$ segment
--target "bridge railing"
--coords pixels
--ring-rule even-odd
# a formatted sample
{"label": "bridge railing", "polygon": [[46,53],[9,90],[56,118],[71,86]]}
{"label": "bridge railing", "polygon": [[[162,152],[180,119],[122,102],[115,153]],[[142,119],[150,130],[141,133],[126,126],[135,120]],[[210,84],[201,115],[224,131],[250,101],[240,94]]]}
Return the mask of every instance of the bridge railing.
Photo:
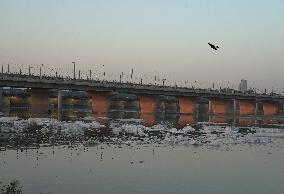
{"label": "bridge railing", "polygon": [[95,87],[118,88],[129,89],[155,91],[173,92],[184,93],[190,93],[199,95],[199,94],[212,96],[212,95],[235,96],[251,97],[268,98],[274,97],[275,98],[284,98],[284,97],[278,94],[273,94],[247,93],[242,93],[239,91],[231,89],[229,90],[199,89],[201,88],[187,87],[167,86],[148,84],[141,84],[129,82],[118,82],[114,80],[112,81],[107,80],[81,79],[75,79],[68,77],[62,77],[31,75],[22,74],[4,73],[0,73],[0,80],[6,81],[17,82],[38,83],[49,84],[51,83],[56,84],[84,86]]}

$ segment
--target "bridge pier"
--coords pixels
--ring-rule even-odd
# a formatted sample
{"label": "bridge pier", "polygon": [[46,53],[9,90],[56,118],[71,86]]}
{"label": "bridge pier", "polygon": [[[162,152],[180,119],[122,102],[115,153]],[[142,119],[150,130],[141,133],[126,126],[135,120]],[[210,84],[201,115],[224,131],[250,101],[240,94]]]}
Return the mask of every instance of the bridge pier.
{"label": "bridge pier", "polygon": [[156,97],[156,118],[157,122],[166,121],[175,125],[178,123],[179,111],[179,109],[178,98],[173,96],[167,96],[161,95]]}
{"label": "bridge pier", "polygon": [[133,94],[122,93],[118,93],[113,95],[109,98],[109,107],[108,114],[111,118],[118,119],[138,119],[139,117],[139,111],[140,107],[139,104],[139,100],[137,96]]}
{"label": "bridge pier", "polygon": [[[283,112],[283,108],[282,110],[280,105],[279,107],[279,102],[273,101],[263,100],[262,103],[263,119],[263,124],[274,124],[280,122],[281,122],[280,116],[282,116],[281,112]],[[279,118],[276,118],[277,117]]]}
{"label": "bridge pier", "polygon": [[3,89],[4,88],[0,87],[0,112],[3,112]]}
{"label": "bridge pier", "polygon": [[277,105],[277,115],[282,116],[283,114],[283,110],[284,102],[281,100],[276,103]]}
{"label": "bridge pier", "polygon": [[183,127],[187,125],[188,124],[192,124],[195,122],[196,118],[196,100],[192,98],[186,97],[179,97],[178,100],[179,106],[179,110],[180,116],[179,114],[179,119],[178,123],[180,127]]}
{"label": "bridge pier", "polygon": [[240,105],[238,100],[237,99],[233,99],[233,110],[232,115],[233,123],[231,124],[235,125],[239,124],[240,110]]}
{"label": "bridge pier", "polygon": [[47,117],[50,115],[49,104],[49,90],[47,89],[33,88],[30,90],[31,100],[30,98],[31,106],[31,116],[34,117]]}
{"label": "bridge pier", "polygon": [[108,99],[110,95],[110,92],[87,92],[91,95],[92,99],[92,109],[93,113],[102,114],[106,114],[108,111],[109,103]]}
{"label": "bridge pier", "polygon": [[106,124],[106,117],[108,113],[109,107],[109,98],[111,94],[111,92],[102,92],[90,91],[87,93],[91,96],[92,100],[91,99],[92,112],[97,121],[102,124]]}
{"label": "bridge pier", "polygon": [[61,120],[62,118],[62,90],[58,90],[57,101],[58,115],[58,120]]}
{"label": "bridge pier", "polygon": [[213,112],[213,105],[212,100],[209,100],[208,103],[208,114],[207,112],[208,116],[208,120],[209,122],[213,122],[213,114],[212,116]]}
{"label": "bridge pier", "polygon": [[124,107],[125,111],[124,114],[124,118],[132,118],[139,119],[140,115],[139,116],[140,108],[140,103],[138,97],[133,98],[135,99],[130,99],[126,100]]}
{"label": "bridge pier", "polygon": [[[258,116],[263,116],[264,114],[264,110],[263,103],[260,101],[256,101],[255,106],[255,115]],[[267,108],[269,108],[268,106]]]}
{"label": "bridge pier", "polygon": [[236,121],[236,116],[238,113],[238,103],[236,100],[232,99],[211,98],[210,99],[204,98],[200,98],[198,102],[198,121],[207,121],[217,123],[227,123],[234,124]]}
{"label": "bridge pier", "polygon": [[[198,122],[207,122],[211,120],[211,118],[209,118],[210,112],[212,112],[212,107],[211,104],[209,106],[209,100],[205,98],[202,97],[197,99],[196,111],[197,119]],[[211,109],[210,107],[211,105]],[[210,108],[211,110],[209,110]]]}
{"label": "bridge pier", "polygon": [[239,108],[239,122],[238,120],[239,125],[243,126],[250,125],[254,125],[255,123],[256,104],[256,101],[251,99],[252,100],[240,99],[238,100]]}
{"label": "bridge pier", "polygon": [[256,100],[255,105],[255,122],[256,126],[258,124],[262,124],[263,120],[264,113],[263,106],[262,102],[258,100]]}
{"label": "bridge pier", "polygon": [[279,111],[278,108],[279,110],[278,104],[277,104],[274,102],[263,102],[263,115],[266,116],[273,116],[277,115]]}
{"label": "bridge pier", "polygon": [[227,118],[229,118],[229,115],[232,110],[233,105],[231,105],[231,100],[223,99],[210,99],[208,103],[209,104],[208,107],[209,120],[210,122],[219,123],[223,123],[227,122]]}
{"label": "bridge pier", "polygon": [[153,126],[156,122],[156,111],[157,105],[155,97],[151,95],[141,95],[139,96],[140,102],[140,119],[142,119],[144,125],[147,126]]}
{"label": "bridge pier", "polygon": [[283,115],[284,117],[284,104],[283,100],[279,100],[278,102],[277,100],[277,105],[278,109],[277,110],[277,115],[281,118],[279,118],[278,122],[283,124],[284,122]]}
{"label": "bridge pier", "polygon": [[240,114],[240,104],[238,100],[237,99],[233,99],[233,113],[235,117],[238,117]]}
{"label": "bridge pier", "polygon": [[240,116],[254,116],[256,107],[255,100],[239,100],[240,114]]}

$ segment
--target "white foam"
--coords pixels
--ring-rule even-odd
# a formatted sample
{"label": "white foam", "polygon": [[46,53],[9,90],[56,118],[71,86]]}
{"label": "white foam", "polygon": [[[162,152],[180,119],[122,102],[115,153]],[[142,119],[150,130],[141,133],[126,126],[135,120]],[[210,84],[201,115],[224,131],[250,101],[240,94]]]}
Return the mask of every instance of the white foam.
{"label": "white foam", "polygon": [[70,134],[81,134],[85,131],[83,130],[92,129],[96,129],[104,127],[104,125],[101,125],[95,121],[90,122],[78,121],[73,122],[59,121],[55,119],[45,118],[30,118],[26,120],[25,119],[19,120],[19,118],[15,117],[2,117],[0,120],[1,125],[4,125],[8,123],[10,124],[9,129],[14,132],[20,133],[24,130],[34,125],[41,127],[43,128],[39,129],[44,133],[48,133],[50,131],[60,131],[61,133]]}

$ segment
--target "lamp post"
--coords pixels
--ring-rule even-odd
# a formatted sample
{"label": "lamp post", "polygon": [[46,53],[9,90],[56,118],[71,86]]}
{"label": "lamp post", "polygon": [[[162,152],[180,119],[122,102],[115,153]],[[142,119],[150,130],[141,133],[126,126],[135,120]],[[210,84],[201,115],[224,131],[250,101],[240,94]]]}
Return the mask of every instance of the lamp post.
{"label": "lamp post", "polygon": [[76,67],[75,62],[71,62],[73,63],[73,71],[74,75],[73,73],[73,79],[76,79]]}
{"label": "lamp post", "polygon": [[165,77],[163,80],[162,78],[163,86],[164,88],[165,85],[165,79],[166,81]]}
{"label": "lamp post", "polygon": [[134,71],[132,67],[131,74],[131,79],[132,81]]}
{"label": "lamp post", "polygon": [[42,71],[43,63],[40,67],[40,79],[42,79]]}
{"label": "lamp post", "polygon": [[29,73],[28,71],[30,77],[31,73],[31,68],[32,68],[29,64],[29,70],[28,68]]}

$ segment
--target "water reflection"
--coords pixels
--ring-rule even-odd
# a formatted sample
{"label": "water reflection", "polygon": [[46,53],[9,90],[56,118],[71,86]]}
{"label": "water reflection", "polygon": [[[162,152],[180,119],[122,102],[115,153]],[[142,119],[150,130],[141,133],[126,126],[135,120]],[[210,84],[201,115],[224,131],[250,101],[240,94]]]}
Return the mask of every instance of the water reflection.
{"label": "water reflection", "polygon": [[[107,113],[105,112],[96,112],[94,113],[88,109],[79,110],[79,109],[75,111],[73,110],[65,110],[59,113],[57,111],[53,111],[49,114],[49,118],[53,118],[65,121],[74,121],[86,118],[90,120],[95,120],[101,124],[105,125],[109,125],[109,122],[114,119],[136,119],[140,118],[145,126],[152,126],[160,123],[167,122],[171,123],[177,127],[183,127],[188,124],[192,125],[198,122],[203,122],[226,123],[238,126],[267,125],[274,124],[279,124],[284,123],[284,116],[264,116],[260,117],[250,116],[235,116],[223,114],[219,114],[215,115],[204,112],[198,114],[194,114],[162,113],[145,113],[134,111],[122,112],[124,111],[115,111]],[[7,110],[3,112],[5,116],[13,117],[17,117],[25,119],[32,117],[31,113],[20,108],[15,108]],[[46,117],[46,114],[42,115],[42,116]],[[37,117],[41,117],[38,114]]]}
{"label": "water reflection", "polygon": [[156,116],[154,114],[150,114],[144,113],[146,114],[140,114],[140,119],[144,120],[143,121],[143,124],[146,126],[153,126],[156,122]]}
{"label": "water reflection", "polygon": [[179,126],[183,127],[187,125],[188,124],[192,124],[196,123],[194,121],[195,119],[193,115],[182,114],[179,116],[179,120],[178,122]]}
{"label": "water reflection", "polygon": [[85,147],[80,144],[70,147],[66,146],[44,147],[33,150],[28,149],[23,152],[15,150],[0,151],[0,164],[1,180],[5,183],[14,178],[18,179],[23,187],[24,193],[34,194],[39,193],[94,193],[94,191],[99,194],[106,193],[143,193],[147,191],[155,193],[211,193],[215,194],[236,193],[256,193],[267,194],[272,193],[281,194],[284,188],[282,182],[284,174],[283,164],[284,158],[284,144],[283,139],[277,139],[268,146],[261,144],[228,144],[221,146],[197,145],[188,145],[176,144],[172,146],[164,144],[128,145],[124,144],[119,146],[115,144],[103,143],[94,147]]}

